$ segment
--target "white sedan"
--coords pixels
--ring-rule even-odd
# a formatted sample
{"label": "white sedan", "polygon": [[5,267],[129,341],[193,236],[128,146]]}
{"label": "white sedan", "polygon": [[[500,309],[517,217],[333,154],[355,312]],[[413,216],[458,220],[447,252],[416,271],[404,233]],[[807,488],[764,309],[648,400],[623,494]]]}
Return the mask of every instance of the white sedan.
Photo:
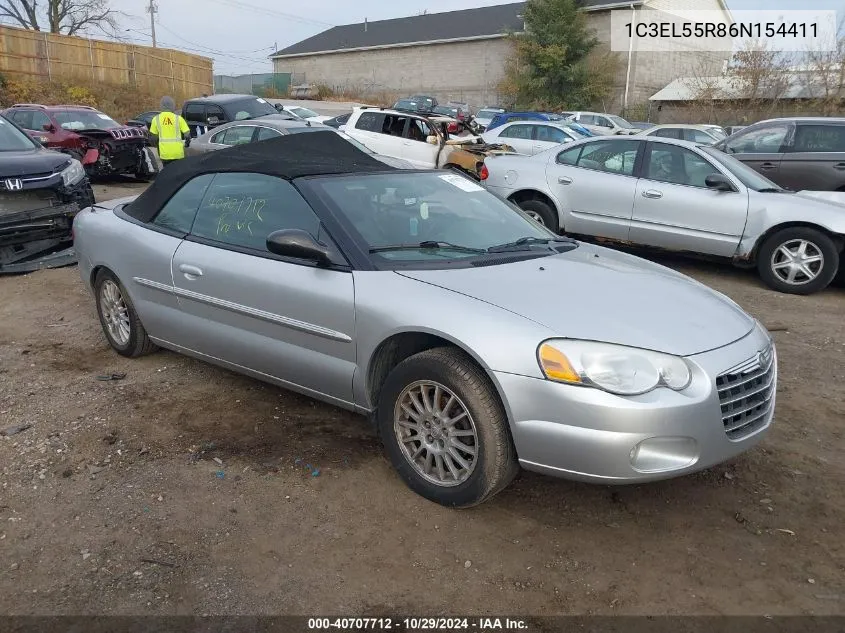
{"label": "white sedan", "polygon": [[480,137],[488,144],[504,143],[511,146],[520,154],[533,155],[564,143],[567,143],[584,138],[565,124],[540,121],[514,121],[484,133]]}
{"label": "white sedan", "polygon": [[282,105],[276,107],[301,119],[313,122],[321,123],[332,118],[329,116],[320,115],[316,112],[305,107],[293,105]]}

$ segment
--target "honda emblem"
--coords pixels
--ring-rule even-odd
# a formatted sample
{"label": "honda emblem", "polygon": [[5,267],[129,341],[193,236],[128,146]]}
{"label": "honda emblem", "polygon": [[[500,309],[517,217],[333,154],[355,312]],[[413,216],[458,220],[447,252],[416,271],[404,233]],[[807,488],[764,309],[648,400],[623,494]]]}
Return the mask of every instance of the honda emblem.
{"label": "honda emblem", "polygon": [[5,188],[10,191],[22,190],[23,186],[23,183],[21,179],[17,178],[10,178],[5,180]]}

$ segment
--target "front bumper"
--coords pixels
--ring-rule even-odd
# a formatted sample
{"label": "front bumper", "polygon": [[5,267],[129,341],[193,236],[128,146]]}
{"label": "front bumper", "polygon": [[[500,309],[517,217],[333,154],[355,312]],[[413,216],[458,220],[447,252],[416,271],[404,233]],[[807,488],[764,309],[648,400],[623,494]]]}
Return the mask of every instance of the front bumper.
{"label": "front bumper", "polygon": [[[739,455],[758,443],[770,428],[774,414],[777,377],[777,358],[770,337],[761,329],[756,329],[739,341],[719,349],[688,357],[694,373],[691,385],[681,393],[661,388],[640,396],[620,397],[600,390],[499,372],[494,373],[504,396],[510,419],[512,433],[520,463],[526,469],[566,478],[597,483],[625,484],[665,479],[705,469]],[[726,432],[734,423],[731,418],[723,422],[724,401],[720,402],[717,377],[745,363],[770,346],[772,351],[769,397],[757,421],[744,432]],[[725,399],[736,399],[728,394]]]}

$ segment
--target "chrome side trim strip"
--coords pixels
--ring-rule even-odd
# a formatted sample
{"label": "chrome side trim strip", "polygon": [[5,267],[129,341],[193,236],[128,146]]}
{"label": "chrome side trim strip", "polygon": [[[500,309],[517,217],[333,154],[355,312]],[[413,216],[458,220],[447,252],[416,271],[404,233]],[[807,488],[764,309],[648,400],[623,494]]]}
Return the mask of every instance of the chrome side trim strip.
{"label": "chrome side trim strip", "polygon": [[293,329],[329,339],[347,343],[352,342],[352,338],[344,333],[320,326],[243,305],[154,281],[134,276],[133,281],[140,285],[171,294],[182,298],[194,300],[202,303]]}

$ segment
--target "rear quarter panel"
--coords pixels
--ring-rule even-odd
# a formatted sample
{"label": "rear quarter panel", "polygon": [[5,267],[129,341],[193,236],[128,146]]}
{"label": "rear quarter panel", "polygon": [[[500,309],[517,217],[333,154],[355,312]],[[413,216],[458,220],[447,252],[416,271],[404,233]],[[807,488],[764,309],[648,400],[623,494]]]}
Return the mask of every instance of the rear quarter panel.
{"label": "rear quarter panel", "polygon": [[114,273],[125,289],[135,307],[144,326],[151,336],[167,338],[167,324],[180,317],[175,295],[137,284],[135,278],[144,278],[172,287],[171,261],[181,239],[153,231],[142,226],[118,217],[112,209],[88,208],[77,215],[74,224],[74,243],[79,262],[79,271],[83,281],[92,293],[95,273],[102,267]]}

